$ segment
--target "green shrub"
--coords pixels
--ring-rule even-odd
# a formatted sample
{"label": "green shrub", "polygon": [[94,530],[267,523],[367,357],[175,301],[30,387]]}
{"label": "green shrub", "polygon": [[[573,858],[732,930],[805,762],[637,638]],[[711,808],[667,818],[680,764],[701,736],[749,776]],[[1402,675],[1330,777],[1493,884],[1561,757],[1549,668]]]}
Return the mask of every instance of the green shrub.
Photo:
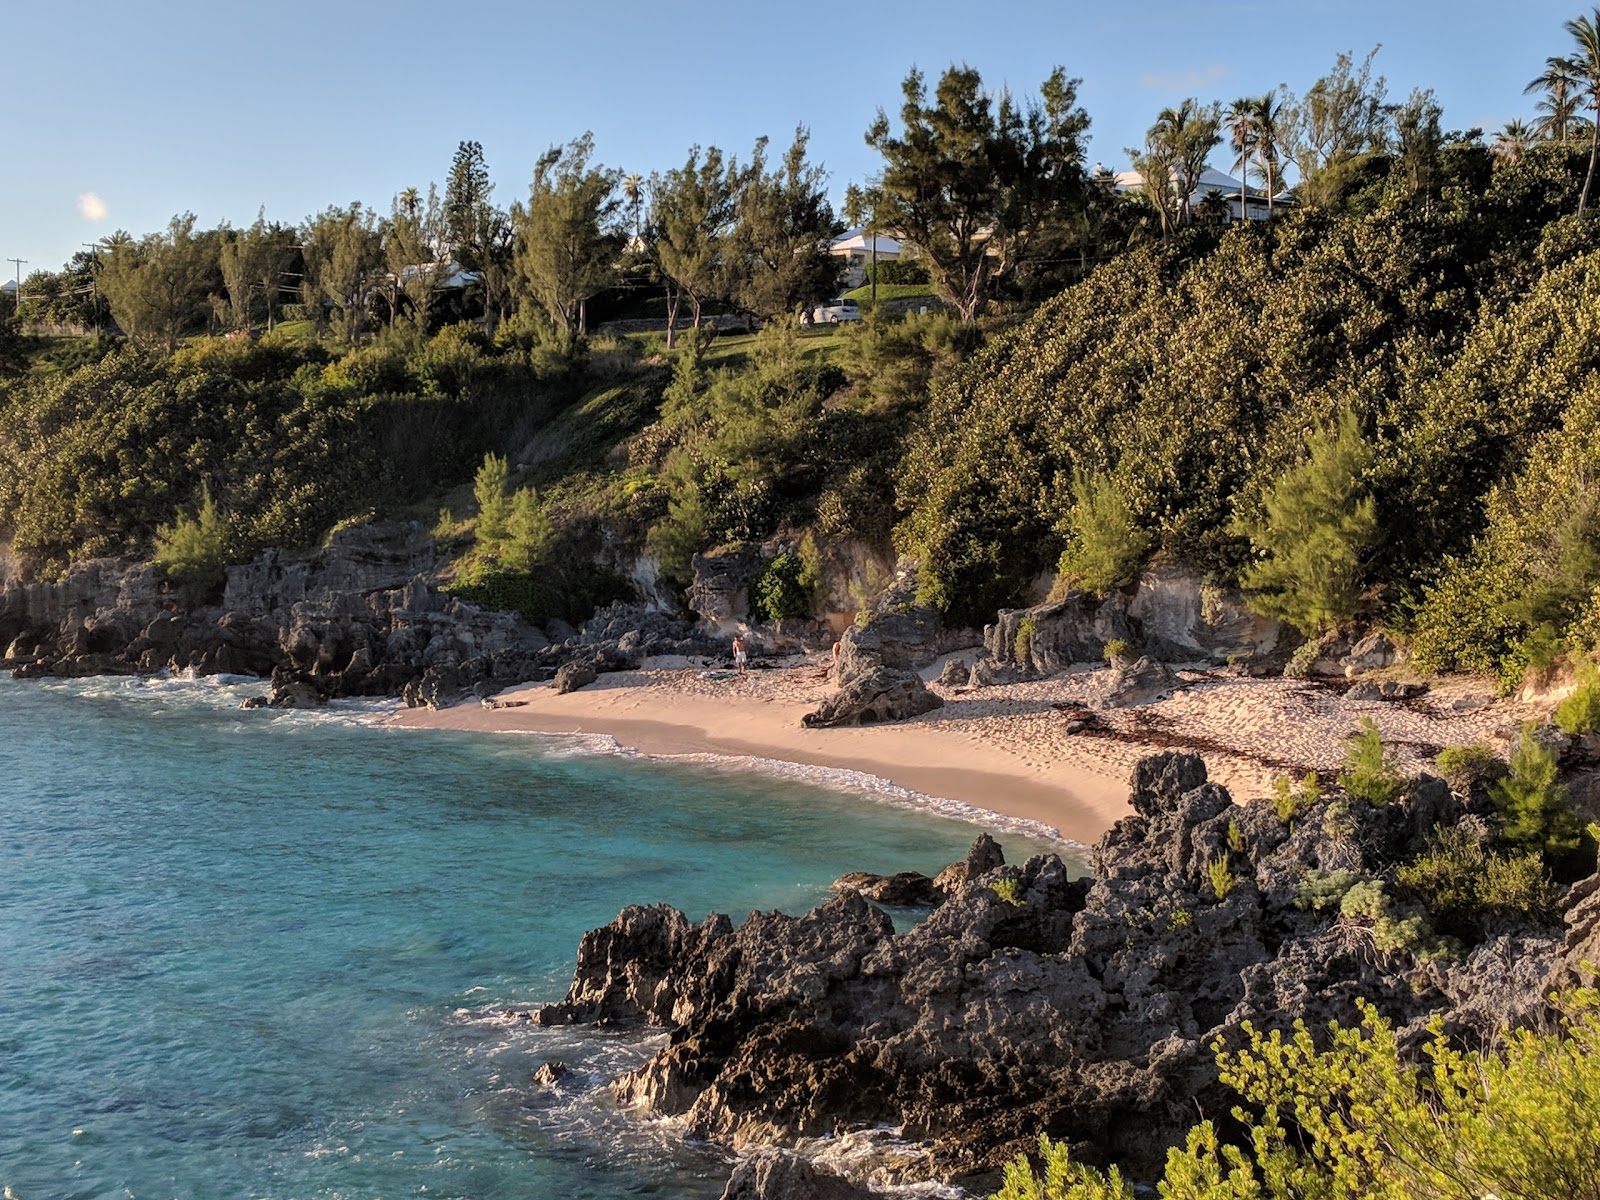
{"label": "green shrub", "polygon": [[[1402,1053],[1391,1025],[1362,999],[1360,1025],[1313,1032],[1298,1021],[1290,1034],[1242,1025],[1247,1044],[1234,1051],[1214,1042],[1221,1082],[1238,1097],[1233,1141],[1224,1142],[1217,1123],[1207,1119],[1192,1129],[1183,1147],[1170,1150],[1156,1193],[1165,1200],[1302,1200],[1313,1197],[1371,1200],[1520,1197],[1530,1200],[1596,1200],[1600,1107],[1593,1102],[1594,1081],[1600,1074],[1600,1011],[1591,995],[1567,997],[1559,1030],[1507,1030],[1503,1050],[1472,1051],[1451,1043],[1435,1022],[1423,1054]],[[992,1200],[1132,1200],[1135,1193],[1116,1170],[1106,1173],[1072,1162],[1063,1144],[1040,1139],[1041,1174],[1021,1156],[1006,1167],[1003,1187]],[[1531,1131],[1559,1131],[1559,1136],[1533,1136]]]}
{"label": "green shrub", "polygon": [[1508,775],[1494,784],[1490,793],[1503,818],[1502,837],[1512,846],[1545,854],[1552,867],[1580,848],[1583,836],[1582,820],[1570,801],[1564,784],[1560,780],[1556,753],[1539,738],[1535,724],[1525,724],[1510,759]]}
{"label": "green shrub", "polygon": [[1425,910],[1419,905],[1398,900],[1390,894],[1382,880],[1368,879],[1353,884],[1340,900],[1339,911],[1342,920],[1370,929],[1374,948],[1382,954],[1405,953],[1424,961],[1447,956],[1454,948],[1451,942],[1436,933]]}
{"label": "green shrub", "polygon": [[810,616],[814,583],[801,556],[793,552],[785,551],[772,558],[748,587],[749,616],[754,621],[779,620]]}
{"label": "green shrub", "polygon": [[1437,756],[1436,766],[1441,776],[1457,794],[1465,795],[1475,786],[1486,784],[1505,775],[1506,765],[1486,743],[1473,744],[1447,747]]}
{"label": "green shrub", "polygon": [[1339,777],[1339,782],[1349,796],[1376,806],[1384,806],[1400,798],[1407,789],[1407,780],[1395,767],[1391,756],[1381,739],[1377,726],[1370,716],[1362,717],[1361,730],[1348,739],[1345,747],[1346,769]]}
{"label": "green shrub", "polygon": [[1565,732],[1575,736],[1600,731],[1600,670],[1593,661],[1585,657],[1578,664],[1576,690],[1559,704],[1554,711],[1554,722]]}
{"label": "green shrub", "polygon": [[1353,871],[1343,870],[1329,871],[1311,870],[1305,877],[1298,891],[1295,903],[1301,909],[1322,913],[1338,908],[1351,887],[1369,878]]}
{"label": "green shrub", "polygon": [[1540,855],[1529,853],[1507,855],[1494,853],[1468,829],[1460,826],[1441,830],[1433,846],[1412,861],[1398,868],[1397,883],[1425,905],[1435,925],[1446,934],[1469,939],[1483,936],[1488,921],[1497,918],[1554,920],[1560,891],[1549,877]]}
{"label": "green shrub", "polygon": [[1220,851],[1208,863],[1207,871],[1208,879],[1215,897],[1219,901],[1224,900],[1239,883],[1239,878],[1231,868],[1228,855]]}
{"label": "green shrub", "polygon": [[554,524],[540,505],[536,490],[530,486],[518,489],[510,498],[508,514],[505,519],[505,533],[497,549],[498,557],[506,569],[513,573],[526,574],[545,561],[555,540]]}
{"label": "green shrub", "polygon": [[1013,646],[1013,659],[1019,665],[1026,666],[1030,662],[1032,637],[1037,633],[1037,622],[1033,617],[1029,616],[1023,618],[1019,623]]}
{"label": "green shrub", "polygon": [[1288,825],[1321,800],[1321,785],[1317,772],[1309,772],[1296,784],[1288,775],[1280,775],[1274,780],[1271,802],[1282,824]]}
{"label": "green shrub", "polygon": [[1230,818],[1227,829],[1227,841],[1229,849],[1236,854],[1242,854],[1246,848],[1246,840],[1242,830],[1235,820]]}
{"label": "green shrub", "polygon": [[1307,461],[1284,472],[1264,498],[1262,516],[1237,522],[1236,531],[1249,538],[1259,558],[1242,576],[1241,584],[1250,590],[1249,603],[1262,612],[1285,620],[1310,637],[1356,615],[1368,556],[1378,539],[1378,525],[1374,503],[1362,479],[1372,460],[1372,450],[1363,439],[1355,413],[1345,410],[1334,428],[1316,432],[1309,440]]}
{"label": "green shrub", "polygon": [[1104,649],[1104,657],[1109,662],[1114,663],[1120,660],[1125,660],[1133,658],[1133,648],[1127,640],[1115,637],[1106,643]]}
{"label": "green shrub", "polygon": [[509,507],[506,490],[509,473],[507,459],[491,452],[486,455],[474,478],[473,492],[479,511],[475,537],[478,544],[486,553],[497,555],[506,536]]}
{"label": "green shrub", "polygon": [[220,591],[229,559],[230,526],[206,488],[197,514],[193,519],[180,511],[172,523],[159,526],[156,532],[153,562],[159,574],[179,589],[190,603],[199,604],[213,597]]}
{"label": "green shrub", "polygon": [[1012,876],[1000,879],[990,885],[990,889],[1005,902],[1013,906],[1019,906],[1023,903],[1024,895],[1021,878]]}
{"label": "green shrub", "polygon": [[1064,523],[1069,542],[1058,563],[1058,571],[1088,592],[1099,595],[1133,583],[1156,539],[1137,524],[1127,502],[1111,477],[1075,471],[1071,483],[1073,500]]}

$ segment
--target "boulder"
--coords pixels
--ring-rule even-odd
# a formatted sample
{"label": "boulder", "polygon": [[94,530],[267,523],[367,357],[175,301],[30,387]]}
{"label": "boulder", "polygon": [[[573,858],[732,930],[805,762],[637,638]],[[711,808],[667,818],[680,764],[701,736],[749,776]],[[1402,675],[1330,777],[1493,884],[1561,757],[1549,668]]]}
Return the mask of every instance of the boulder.
{"label": "boulder", "polygon": [[1025,677],[1024,672],[1015,666],[999,662],[985,655],[974,662],[969,673],[967,687],[975,689],[990,686],[995,686],[1018,682]]}
{"label": "boulder", "polygon": [[946,866],[933,880],[933,888],[943,896],[956,894],[969,883],[988,873],[1005,865],[1004,854],[999,844],[986,833],[978,835],[964,860]]}
{"label": "boulder", "polygon": [[568,1071],[566,1064],[558,1061],[544,1062],[533,1074],[532,1079],[535,1085],[545,1088],[554,1088]]}
{"label": "boulder", "polygon": [[1384,634],[1375,632],[1359,640],[1339,662],[1347,678],[1354,678],[1364,673],[1386,669],[1399,661],[1400,655],[1394,643]]}
{"label": "boulder", "polygon": [[920,715],[943,706],[944,700],[926,688],[919,676],[913,672],[876,667],[848,678],[838,692],[827,697],[817,709],[801,718],[804,726],[814,728],[854,725],[900,720]]}
{"label": "boulder", "polygon": [[855,1186],[845,1179],[788,1151],[772,1147],[764,1147],[739,1160],[721,1195],[720,1200],[869,1200],[876,1193]]}
{"label": "boulder", "polygon": [[942,893],[936,888],[934,880],[918,872],[902,872],[887,876],[860,871],[847,873],[830,885],[830,891],[837,892],[852,890],[877,903],[895,906],[915,906],[932,905],[942,898]]}
{"label": "boulder", "polygon": [[1131,639],[1135,636],[1125,611],[1126,599],[1116,592],[1102,599],[1074,591],[1062,599],[1019,610],[1000,610],[995,622],[984,629],[984,647],[993,660],[1044,673],[1060,671],[1074,663],[1103,661],[1107,642]]}
{"label": "boulder", "polygon": [[762,558],[761,547],[754,545],[744,545],[729,549],[694,555],[691,560],[692,576],[687,598],[689,608],[709,625],[721,626],[744,618],[748,611],[747,589],[751,580],[760,569]]}
{"label": "boulder", "polygon": [[1148,703],[1167,696],[1184,685],[1166,665],[1146,657],[1142,657],[1132,663],[1112,667],[1101,693],[1092,703],[1092,707],[1103,709],[1130,707]]}
{"label": "boulder", "polygon": [[967,685],[971,674],[971,667],[965,659],[960,657],[955,657],[946,661],[937,681],[940,686],[949,687],[962,687]]}
{"label": "boulder", "polygon": [[595,664],[592,660],[574,660],[561,665],[555,673],[554,681],[557,694],[565,694],[579,689],[595,682],[598,676]]}
{"label": "boulder", "polygon": [[283,709],[312,708],[318,707],[325,703],[325,699],[312,684],[303,679],[295,678],[274,679],[269,703],[271,707]]}

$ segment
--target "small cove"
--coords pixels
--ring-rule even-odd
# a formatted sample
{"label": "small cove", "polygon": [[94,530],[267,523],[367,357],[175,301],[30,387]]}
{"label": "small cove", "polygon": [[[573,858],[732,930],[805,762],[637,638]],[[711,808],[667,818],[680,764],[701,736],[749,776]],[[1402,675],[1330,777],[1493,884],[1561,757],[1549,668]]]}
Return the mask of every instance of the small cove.
{"label": "small cove", "polygon": [[[709,911],[803,910],[825,898],[827,881],[850,869],[931,871],[960,855],[983,825],[887,804],[779,772],[581,752],[570,741],[387,729],[369,705],[322,713],[238,712],[237,699],[260,688],[243,682],[113,679],[29,684],[0,679],[0,979],[0,1179],[22,1200],[46,1196],[717,1196],[726,1170],[718,1154],[679,1146],[670,1129],[615,1112],[593,1086],[645,1052],[639,1038],[513,1028],[480,1015],[560,997],[580,936],[628,903],[672,902],[697,919]],[[573,1085],[554,1097],[534,1097],[527,1076],[548,1056],[574,1063]],[[1043,847],[997,829],[1012,860]]]}

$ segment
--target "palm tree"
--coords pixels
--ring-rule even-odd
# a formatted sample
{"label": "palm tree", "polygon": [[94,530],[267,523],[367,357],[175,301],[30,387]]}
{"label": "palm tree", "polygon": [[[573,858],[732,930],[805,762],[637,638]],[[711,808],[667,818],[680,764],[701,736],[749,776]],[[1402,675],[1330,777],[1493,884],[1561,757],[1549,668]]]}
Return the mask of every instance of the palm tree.
{"label": "palm tree", "polygon": [[1496,136],[1493,152],[1512,162],[1521,158],[1535,138],[1534,130],[1519,119],[1513,119],[1507,123]]}
{"label": "palm tree", "polygon": [[400,207],[406,212],[408,216],[415,217],[420,204],[420,194],[417,188],[410,185],[402,190],[398,198]]}
{"label": "palm tree", "polygon": [[1524,95],[1542,91],[1546,95],[1535,107],[1541,115],[1536,122],[1534,128],[1538,135],[1548,140],[1558,140],[1565,146],[1576,116],[1578,104],[1579,81],[1575,72],[1575,64],[1565,58],[1551,57],[1546,60],[1546,70],[1525,86]]}
{"label": "palm tree", "polygon": [[[1565,61],[1578,81],[1580,94],[1588,107],[1600,117],[1600,8],[1595,8],[1590,16],[1583,16],[1567,22],[1564,27],[1577,43],[1575,56]],[[1600,148],[1600,138],[1591,137],[1591,150],[1578,210],[1580,216],[1584,216],[1596,166],[1596,153]]]}
{"label": "palm tree", "polygon": [[1256,101],[1256,156],[1264,177],[1269,220],[1273,211],[1273,200],[1277,190],[1278,150],[1284,116],[1284,104],[1276,91],[1270,91]]}
{"label": "palm tree", "polygon": [[640,221],[643,190],[643,179],[639,173],[633,172],[624,177],[621,184],[622,191],[633,212],[635,231],[635,242],[639,242],[641,235],[641,226]]}
{"label": "palm tree", "polygon": [[1236,154],[1235,165],[1240,175],[1239,218],[1242,222],[1247,216],[1247,191],[1246,184],[1252,152],[1256,146],[1259,111],[1256,101],[1252,98],[1239,98],[1232,103],[1224,118]]}

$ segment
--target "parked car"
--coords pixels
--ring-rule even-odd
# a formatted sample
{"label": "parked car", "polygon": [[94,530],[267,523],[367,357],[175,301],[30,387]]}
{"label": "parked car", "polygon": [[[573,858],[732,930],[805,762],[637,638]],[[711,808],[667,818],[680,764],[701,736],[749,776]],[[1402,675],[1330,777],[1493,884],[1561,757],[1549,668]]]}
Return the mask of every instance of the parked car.
{"label": "parked car", "polygon": [[833,324],[841,322],[859,321],[863,318],[856,300],[847,298],[837,298],[829,300],[815,308],[811,315],[813,324]]}

